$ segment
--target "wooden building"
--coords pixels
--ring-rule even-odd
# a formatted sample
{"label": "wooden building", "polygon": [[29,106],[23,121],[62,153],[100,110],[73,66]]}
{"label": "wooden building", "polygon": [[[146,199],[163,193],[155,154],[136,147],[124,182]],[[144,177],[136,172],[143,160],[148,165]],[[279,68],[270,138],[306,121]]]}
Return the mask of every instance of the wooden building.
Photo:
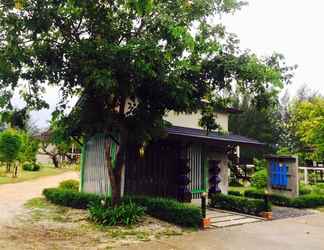
{"label": "wooden building", "polygon": [[[229,112],[237,112],[234,110],[228,110],[221,113],[215,113],[216,122],[222,127],[222,132],[211,132],[207,133],[198,126],[198,122],[200,118],[200,114],[181,114],[169,113],[166,119],[174,125],[166,129],[167,137],[151,143],[145,147],[144,152],[140,152],[137,148],[129,148],[126,157],[125,169],[123,174],[122,189],[123,193],[129,195],[144,195],[176,198],[182,201],[188,201],[199,198],[202,192],[215,193],[219,192],[227,193],[228,189],[228,166],[229,160],[228,155],[239,154],[239,147],[262,147],[263,144],[255,140],[232,134],[228,132],[228,118]],[[84,146],[82,158],[81,177],[81,191],[110,194],[110,189],[108,172],[105,162],[104,145],[106,140],[113,144],[112,150],[115,151],[117,146],[108,138],[106,138],[102,135],[98,135],[88,140]]]}

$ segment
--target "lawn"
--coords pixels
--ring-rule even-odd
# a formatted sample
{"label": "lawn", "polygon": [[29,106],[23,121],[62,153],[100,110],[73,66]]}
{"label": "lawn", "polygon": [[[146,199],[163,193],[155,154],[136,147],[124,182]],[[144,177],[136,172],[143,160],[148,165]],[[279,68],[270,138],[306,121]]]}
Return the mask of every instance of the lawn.
{"label": "lawn", "polygon": [[20,168],[19,173],[17,178],[13,178],[11,173],[6,173],[6,171],[5,167],[0,167],[0,185],[3,184],[15,183],[30,180],[36,179],[40,177],[57,175],[68,171],[75,171],[75,168],[54,168],[53,166],[49,165],[45,165],[41,167],[40,171],[34,172],[29,171],[25,171]]}

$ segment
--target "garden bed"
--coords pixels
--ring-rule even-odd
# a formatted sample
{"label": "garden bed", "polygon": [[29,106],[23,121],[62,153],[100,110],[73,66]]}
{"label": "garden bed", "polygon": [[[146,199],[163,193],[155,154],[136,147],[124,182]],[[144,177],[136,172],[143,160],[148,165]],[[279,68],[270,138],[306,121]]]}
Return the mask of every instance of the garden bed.
{"label": "garden bed", "polygon": [[16,221],[10,226],[5,227],[0,227],[0,249],[14,250],[17,249],[36,249],[40,250],[55,249],[109,249],[122,246],[126,246],[146,241],[157,240],[173,236],[184,235],[193,232],[156,219],[149,216],[144,216],[140,223],[132,227],[99,227],[88,220],[88,214],[86,210],[75,209],[54,205],[48,202],[43,198],[35,198],[26,203],[26,208],[23,214],[19,216],[20,219]]}

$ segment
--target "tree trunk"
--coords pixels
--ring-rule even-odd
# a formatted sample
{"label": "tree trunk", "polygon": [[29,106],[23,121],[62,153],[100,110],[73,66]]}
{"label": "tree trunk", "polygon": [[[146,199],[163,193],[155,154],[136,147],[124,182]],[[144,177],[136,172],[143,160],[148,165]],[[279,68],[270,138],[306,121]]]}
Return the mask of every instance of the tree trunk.
{"label": "tree trunk", "polygon": [[125,166],[125,157],[127,145],[126,140],[127,142],[127,136],[123,135],[120,140],[117,154],[116,159],[115,166],[112,166],[112,158],[110,153],[111,145],[110,143],[106,142],[105,145],[105,153],[110,182],[112,193],[112,204],[113,206],[117,206],[120,204],[122,196],[121,184],[122,180],[122,176],[123,170]]}
{"label": "tree trunk", "polygon": [[53,164],[54,164],[55,168],[59,168],[59,162],[57,158],[57,155],[53,155],[51,156],[52,160]]}

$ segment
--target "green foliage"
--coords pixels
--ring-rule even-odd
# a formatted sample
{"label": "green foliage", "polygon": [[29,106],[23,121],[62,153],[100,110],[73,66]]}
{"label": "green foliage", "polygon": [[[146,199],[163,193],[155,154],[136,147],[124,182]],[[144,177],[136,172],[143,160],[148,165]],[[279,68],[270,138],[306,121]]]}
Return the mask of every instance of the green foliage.
{"label": "green foliage", "polygon": [[19,133],[14,130],[9,130],[3,131],[0,135],[0,160],[6,162],[11,163],[16,160],[17,160],[22,146],[22,141],[20,136]]}
{"label": "green foliage", "polygon": [[299,193],[300,195],[304,195],[311,194],[313,190],[311,187],[302,183],[300,183],[299,186]]}
{"label": "green foliage", "polygon": [[94,194],[77,192],[70,189],[49,188],[43,190],[43,194],[46,198],[49,201],[55,204],[56,204],[69,207],[81,209],[85,209],[89,207],[90,203],[100,203],[103,198],[103,197]]}
{"label": "green foliage", "polygon": [[229,184],[229,186],[234,187],[243,187],[244,185],[243,184],[239,182],[240,181],[235,178],[231,178]]}
{"label": "green foliage", "polygon": [[324,197],[324,183],[317,183],[317,184],[313,186],[313,193],[317,195],[323,195]]}
{"label": "green foliage", "polygon": [[317,96],[307,100],[297,100],[291,105],[290,110],[290,115],[289,126],[297,141],[296,150],[301,153],[303,153],[304,157],[317,161],[322,161],[324,158],[324,98]]}
{"label": "green foliage", "polygon": [[22,167],[23,169],[23,170],[27,171],[31,171],[35,172],[40,170],[41,166],[39,164],[33,163],[25,163],[25,165],[24,163]]}
{"label": "green foliage", "polygon": [[78,192],[79,190],[79,186],[80,184],[78,180],[76,180],[70,179],[72,180],[67,180],[63,181],[59,184],[59,188],[64,189],[72,190]]}
{"label": "green foliage", "polygon": [[229,190],[228,193],[228,195],[237,196],[243,196],[243,194],[239,191]]}
{"label": "green foliage", "polygon": [[35,139],[30,135],[27,133],[23,131],[19,131],[21,132],[19,133],[22,141],[22,144],[19,155],[19,161],[23,163],[26,162],[36,162],[36,156],[38,152],[39,148],[39,141]]}
{"label": "green foliage", "polygon": [[218,195],[213,195],[211,198],[211,204],[209,204],[213,207],[225,209],[229,210],[258,216],[261,212],[266,212],[271,211],[271,205],[270,203],[266,203],[264,200],[260,199],[252,199],[248,198],[229,195],[217,194]]}
{"label": "green foliage", "polygon": [[263,170],[258,171],[252,176],[251,181],[251,186],[255,187],[259,189],[261,189],[267,187],[267,179],[268,177],[267,173],[267,169],[263,169]]}
{"label": "green foliage", "polygon": [[171,199],[162,198],[140,197],[131,197],[132,200],[137,204],[144,207],[147,214],[162,220],[178,225],[186,227],[199,227],[202,217],[200,208],[190,204],[181,203],[175,200]]}
{"label": "green foliage", "polygon": [[108,207],[104,206],[100,203],[94,203],[90,205],[89,209],[90,219],[96,223],[107,226],[114,226],[118,225],[125,226],[132,225],[138,223],[141,218],[144,214],[144,209],[131,201],[121,203],[118,207]]}

